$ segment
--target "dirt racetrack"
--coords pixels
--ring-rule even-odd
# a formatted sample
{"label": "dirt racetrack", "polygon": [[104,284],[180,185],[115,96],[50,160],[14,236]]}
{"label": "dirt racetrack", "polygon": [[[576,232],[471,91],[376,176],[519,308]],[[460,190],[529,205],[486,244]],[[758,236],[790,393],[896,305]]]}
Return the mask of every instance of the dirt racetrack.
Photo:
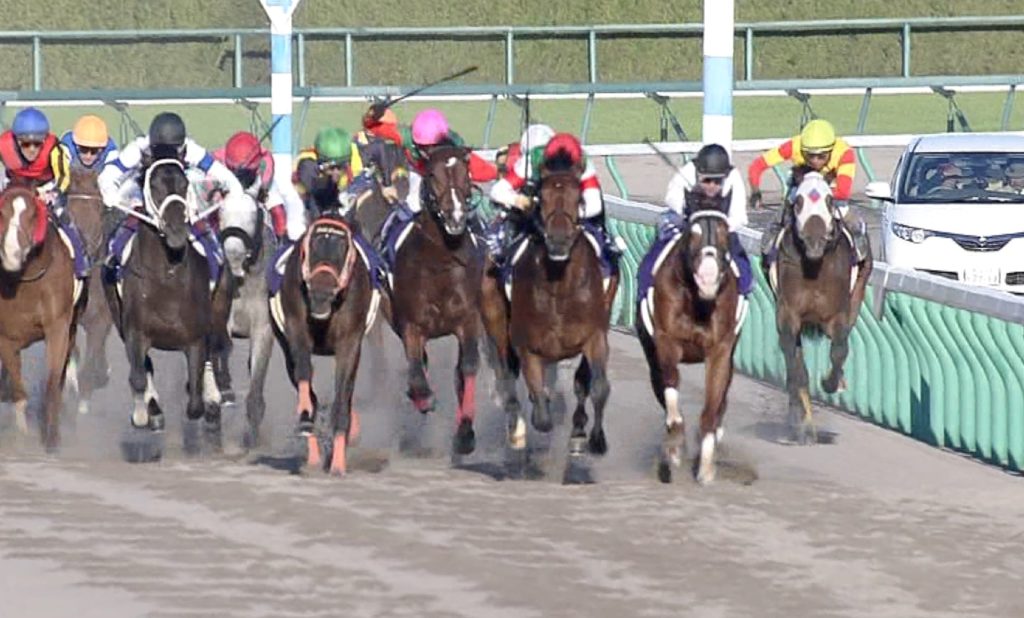
{"label": "dirt racetrack", "polygon": [[[535,451],[536,478],[515,481],[502,476],[504,421],[486,396],[491,374],[485,370],[478,420],[478,452],[453,469],[444,451],[452,424],[452,344],[432,343],[432,375],[444,411],[422,423],[403,398],[404,374],[396,337],[386,335],[386,355],[365,354],[356,396],[365,431],[350,476],[341,480],[287,471],[294,396],[276,351],[268,388],[268,447],[246,455],[233,448],[222,458],[187,460],[179,453],[184,360],[169,354],[157,355],[157,381],[170,415],[166,457],[160,464],[133,465],[120,462],[118,444],[130,409],[122,347],[112,336],[113,382],[98,394],[92,414],[78,418],[58,459],[42,456],[35,442],[14,444],[7,413],[0,455],[0,616],[7,618],[338,616],[737,616],[1024,616],[1024,555],[1020,550],[1024,521],[1020,479],[827,410],[820,422],[840,435],[836,444],[813,447],[783,446],[775,442],[784,403],[782,393],[742,377],[733,382],[718,483],[702,489],[680,472],[674,485],[660,485],[652,472],[662,421],[646,381],[642,354],[634,337],[612,334],[612,391],[608,415],[610,455],[592,465],[596,485],[561,486],[567,427],[557,428],[549,452]],[[700,367],[684,371],[686,418],[692,429],[702,384]],[[403,434],[425,436],[418,457],[398,453]],[[240,407],[226,411],[227,440],[238,443]],[[246,389],[242,342],[234,352],[239,393]],[[330,374],[319,361],[318,385]]]}

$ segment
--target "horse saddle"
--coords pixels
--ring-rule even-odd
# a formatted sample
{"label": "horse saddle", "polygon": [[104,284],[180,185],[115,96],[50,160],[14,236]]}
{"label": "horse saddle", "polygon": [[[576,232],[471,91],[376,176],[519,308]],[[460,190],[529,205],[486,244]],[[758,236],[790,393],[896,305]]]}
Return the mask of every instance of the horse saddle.
{"label": "horse saddle", "polygon": [[[137,235],[137,225],[130,225],[131,217],[117,229],[108,242],[108,255],[105,267],[105,276],[116,283],[118,293],[120,297],[124,273],[124,267],[128,262],[134,247],[134,242]],[[209,285],[211,292],[216,288],[224,262],[223,250],[214,234],[203,234],[193,226],[190,241],[193,248],[206,259],[210,277]]]}
{"label": "horse saddle", "polygon": [[[618,274],[618,265],[617,260],[606,248],[607,239],[602,231],[595,225],[591,226],[584,222],[582,235],[597,257],[602,271],[602,290],[607,291],[610,285],[612,276]],[[534,238],[531,234],[523,234],[511,242],[508,251],[509,258],[502,265],[499,272],[503,289],[507,299],[511,301],[512,296],[513,278],[514,267],[526,252],[527,247]]]}
{"label": "horse saddle", "polygon": [[[789,225],[783,227],[776,235],[775,239],[763,257],[764,262],[767,266],[767,277],[771,291],[776,298],[778,297],[778,257],[781,252],[786,236],[792,232]],[[840,219],[837,223],[840,231],[846,238],[851,249],[851,267],[850,288],[851,292],[857,280],[859,268],[856,258],[855,241],[852,233]]]}

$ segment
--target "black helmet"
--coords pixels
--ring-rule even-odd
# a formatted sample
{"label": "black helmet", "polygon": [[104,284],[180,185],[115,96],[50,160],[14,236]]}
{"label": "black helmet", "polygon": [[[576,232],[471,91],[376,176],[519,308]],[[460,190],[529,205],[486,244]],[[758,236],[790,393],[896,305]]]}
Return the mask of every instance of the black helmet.
{"label": "black helmet", "polygon": [[695,167],[698,175],[705,177],[724,177],[731,171],[732,167],[728,153],[723,146],[716,144],[707,144],[697,154],[695,160]]}
{"label": "black helmet", "polygon": [[180,116],[172,112],[164,112],[157,115],[153,120],[149,129],[149,134],[150,146],[173,146],[180,149],[184,144],[186,137],[186,130],[185,125]]}

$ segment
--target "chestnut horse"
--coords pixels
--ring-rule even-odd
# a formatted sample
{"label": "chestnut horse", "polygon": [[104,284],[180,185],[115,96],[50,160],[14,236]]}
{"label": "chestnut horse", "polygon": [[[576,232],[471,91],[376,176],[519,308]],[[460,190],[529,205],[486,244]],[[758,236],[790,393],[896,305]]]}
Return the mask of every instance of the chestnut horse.
{"label": "chestnut horse", "polygon": [[50,223],[47,208],[38,198],[34,186],[14,181],[0,196],[0,324],[0,361],[8,374],[17,428],[27,434],[27,415],[28,398],[23,380],[20,352],[31,344],[41,340],[45,341],[47,373],[43,416],[40,425],[42,443],[48,452],[56,452],[60,442],[59,426],[66,369],[74,336],[79,303],[75,301],[82,283],[76,281],[71,254],[62,241],[55,226]]}
{"label": "chestnut horse", "polygon": [[705,363],[705,397],[699,428],[700,453],[696,479],[702,484],[710,483],[715,475],[714,453],[717,441],[721,439],[721,426],[726,408],[726,397],[733,375],[733,352],[736,347],[744,302],[738,293],[738,277],[730,267],[728,222],[722,198],[694,194],[688,199],[686,220],[683,227],[667,245],[656,245],[650,250],[659,252],[651,287],[637,305],[637,330],[648,364],[653,392],[665,411],[666,431],[659,464],[659,478],[664,482],[671,482],[672,466],[680,466],[686,447],[684,420],[679,408],[679,363]]}
{"label": "chestnut horse", "polygon": [[[278,341],[284,354],[288,375],[298,393],[296,434],[307,439],[307,463],[310,467],[327,466],[331,474],[344,475],[347,470],[346,449],[358,436],[358,417],[351,407],[363,336],[372,323],[379,297],[364,255],[371,247],[359,236],[358,227],[338,216],[327,215],[314,221],[288,259],[280,292],[269,300]],[[322,441],[316,434],[317,397],[312,387],[312,358],[314,354],[335,357],[335,394],[332,412],[326,424],[327,434]]]}
{"label": "chestnut horse", "polygon": [[862,264],[855,264],[855,252],[851,238],[840,221],[828,182],[818,173],[808,172],[797,187],[791,221],[777,242],[777,258],[768,271],[768,278],[777,297],[776,321],[780,346],[786,359],[789,400],[789,417],[795,440],[801,443],[817,442],[817,431],[813,421],[808,374],[802,351],[802,337],[807,330],[823,333],[831,340],[831,371],[822,379],[821,386],[826,393],[834,393],[846,386],[842,369],[849,351],[848,339],[858,317],[873,264],[870,254]]}
{"label": "chestnut horse", "polygon": [[84,355],[77,344],[73,344],[73,356],[68,369],[68,382],[73,384],[78,395],[78,409],[80,413],[88,413],[91,393],[109,383],[110,368],[106,356],[106,342],[113,325],[110,311],[103,297],[103,285],[99,270],[105,256],[107,247],[103,226],[103,215],[105,209],[97,183],[97,173],[89,171],[72,169],[67,205],[71,216],[81,232],[94,267],[88,283],[88,299],[78,320],[79,325],[85,333],[85,344]]}
{"label": "chestnut horse", "polygon": [[422,414],[434,409],[434,396],[427,377],[425,345],[429,340],[453,334],[460,344],[456,376],[457,409],[454,451],[458,454],[468,454],[474,450],[475,384],[479,360],[478,341],[480,334],[480,296],[484,256],[482,245],[467,227],[472,187],[468,167],[470,150],[456,146],[445,146],[433,150],[429,155],[424,183],[424,211],[411,226],[397,252],[393,269],[394,285],[391,322],[396,334],[402,339],[409,366],[409,397]]}
{"label": "chestnut horse", "polygon": [[[608,450],[602,419],[610,391],[607,371],[610,312],[618,282],[617,273],[604,280],[597,253],[584,234],[579,218],[581,169],[577,166],[561,165],[543,169],[532,224],[537,230],[513,248],[511,301],[506,304],[494,277],[485,277],[483,309],[487,331],[497,349],[498,363],[498,386],[509,420],[509,444],[513,451],[522,451],[526,446],[526,429],[514,392],[518,365],[521,361],[533,407],[531,418],[535,430],[548,433],[553,427],[550,390],[545,383],[545,366],[582,354],[574,379],[574,389],[577,399],[570,442],[570,454],[581,455],[586,441],[591,453],[601,455]],[[585,402],[589,397],[594,409],[594,423],[587,443]]]}

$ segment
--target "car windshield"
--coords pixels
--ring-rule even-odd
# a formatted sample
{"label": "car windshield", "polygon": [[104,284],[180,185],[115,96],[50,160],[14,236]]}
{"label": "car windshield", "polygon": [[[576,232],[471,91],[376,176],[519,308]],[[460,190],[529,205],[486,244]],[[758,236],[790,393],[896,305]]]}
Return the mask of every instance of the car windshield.
{"label": "car windshield", "polygon": [[919,153],[914,155],[909,164],[901,186],[899,201],[905,203],[977,202],[984,203],[1024,202],[1024,154],[970,152],[966,153]]}

